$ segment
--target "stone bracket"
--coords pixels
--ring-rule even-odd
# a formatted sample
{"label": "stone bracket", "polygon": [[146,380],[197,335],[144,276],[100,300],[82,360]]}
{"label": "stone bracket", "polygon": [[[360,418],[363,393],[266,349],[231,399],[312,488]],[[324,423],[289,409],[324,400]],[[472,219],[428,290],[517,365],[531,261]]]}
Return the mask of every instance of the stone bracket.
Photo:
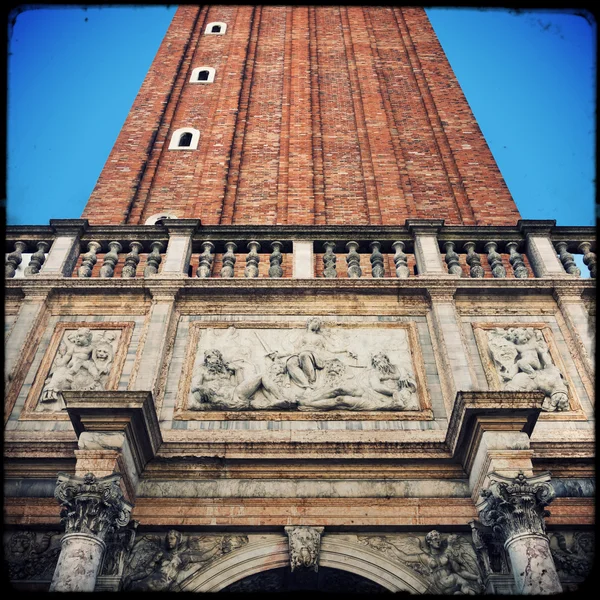
{"label": "stone bracket", "polygon": [[109,451],[124,452],[125,442],[133,462],[130,468],[132,472],[123,474],[129,479],[137,480],[147,464],[156,454],[162,442],[162,437],[152,395],[150,391],[65,391],[63,395],[67,411],[81,445],[81,437],[82,433],[97,434],[100,439],[99,446]]}
{"label": "stone bracket", "polygon": [[530,436],[541,411],[544,394],[540,392],[479,391],[475,392],[458,392],[450,419],[446,438],[446,442],[454,458],[460,461],[466,472],[470,474],[476,456],[480,448],[482,437],[485,432],[523,432]]}

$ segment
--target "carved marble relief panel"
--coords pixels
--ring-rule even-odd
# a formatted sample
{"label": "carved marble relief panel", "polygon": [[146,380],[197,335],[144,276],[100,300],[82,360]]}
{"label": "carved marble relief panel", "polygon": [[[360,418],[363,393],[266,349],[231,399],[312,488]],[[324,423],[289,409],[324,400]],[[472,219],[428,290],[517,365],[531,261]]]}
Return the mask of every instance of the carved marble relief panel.
{"label": "carved marble relief panel", "polygon": [[475,337],[489,387],[495,390],[520,391],[540,391],[545,394],[542,409],[546,414],[555,413],[558,418],[569,416],[571,418],[577,413],[583,414],[574,386],[562,361],[552,334],[551,328],[545,323],[504,323],[500,324],[486,323],[473,323]]}
{"label": "carved marble relief panel", "polygon": [[550,539],[550,548],[555,565],[563,587],[563,591],[575,591],[591,574],[595,556],[595,531],[554,531],[548,534]]}
{"label": "carved marble relief panel", "polygon": [[35,532],[31,531],[19,531],[17,532],[5,532],[3,536],[4,554],[4,559],[10,582],[21,581],[51,581],[61,548],[62,532],[56,531]]}
{"label": "carved marble relief panel", "polygon": [[357,324],[329,324],[313,316],[304,322],[260,323],[255,322],[221,323],[194,322],[190,327],[190,336],[175,418],[182,419],[219,418],[214,413],[234,413],[226,418],[250,418],[258,414],[263,418],[270,413],[294,415],[298,418],[343,418],[343,414],[380,415],[374,418],[432,418],[415,323]]}
{"label": "carved marble relief panel", "polygon": [[42,361],[25,404],[21,419],[44,419],[67,418],[62,392],[70,390],[75,391],[112,390],[117,389],[134,325],[130,322],[62,322],[57,324],[48,348]]}

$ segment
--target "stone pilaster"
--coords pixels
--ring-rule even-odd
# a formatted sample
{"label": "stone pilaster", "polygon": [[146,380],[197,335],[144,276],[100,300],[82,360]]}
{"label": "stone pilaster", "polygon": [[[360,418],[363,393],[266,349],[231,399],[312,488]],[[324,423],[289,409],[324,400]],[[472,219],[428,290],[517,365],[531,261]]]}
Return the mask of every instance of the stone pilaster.
{"label": "stone pilaster", "polygon": [[421,276],[455,277],[453,275],[449,275],[443,265],[439,244],[437,238],[437,234],[444,224],[444,220],[428,219],[406,219],[405,224],[414,240],[414,252],[418,273]]}
{"label": "stone pilaster", "polygon": [[431,302],[431,313],[433,330],[438,339],[439,345],[442,350],[442,359],[445,364],[446,372],[450,385],[452,397],[461,391],[468,391],[474,389],[476,380],[468,356],[468,350],[464,342],[454,300],[454,294],[455,290],[451,281],[447,281],[448,287],[440,288],[432,288],[428,290]]}
{"label": "stone pilaster", "polygon": [[63,277],[70,277],[80,254],[80,241],[81,237],[87,228],[89,224],[87,219],[51,219],[50,224],[55,232],[55,237],[45,262],[40,271],[40,275],[44,276]]}
{"label": "stone pilaster", "polygon": [[200,224],[200,219],[169,219],[164,221],[164,225],[167,229],[169,233],[169,241],[167,247],[165,259],[160,276],[181,277],[188,277],[188,272],[192,250],[192,236]]}
{"label": "stone pilaster", "polygon": [[483,501],[478,507],[481,522],[485,525],[491,527],[495,534],[500,536],[510,557],[517,593],[522,594],[552,594],[561,593],[562,589],[550,549],[549,540],[545,533],[545,518],[550,514],[545,508],[554,498],[554,490],[549,482],[550,478],[549,473],[534,477],[527,477],[522,473],[511,479],[491,472],[489,488],[480,491]]}
{"label": "stone pilaster", "polygon": [[94,590],[106,545],[104,540],[110,532],[126,525],[130,519],[132,506],[124,500],[119,483],[120,475],[98,478],[90,472],[82,478],[59,473],[54,495],[61,505],[61,521],[65,527],[65,536],[63,537],[61,551],[49,591],[66,592],[90,592]]}
{"label": "stone pilaster", "polygon": [[310,279],[314,278],[314,266],[313,241],[293,240],[293,262],[292,277],[298,279]]}
{"label": "stone pilaster", "polygon": [[527,257],[536,277],[565,277],[569,278],[573,276],[567,274],[564,269],[550,238],[551,229],[556,225],[556,221],[552,220],[519,220],[518,225],[522,233],[524,233],[527,241],[526,251]]}

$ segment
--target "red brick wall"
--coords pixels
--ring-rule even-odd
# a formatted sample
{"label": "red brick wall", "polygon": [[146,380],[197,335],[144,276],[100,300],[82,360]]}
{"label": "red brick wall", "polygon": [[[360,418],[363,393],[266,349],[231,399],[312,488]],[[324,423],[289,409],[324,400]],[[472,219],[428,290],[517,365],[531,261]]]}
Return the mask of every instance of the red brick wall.
{"label": "red brick wall", "polygon": [[[403,224],[406,218],[444,218],[447,224],[514,225],[520,216],[429,22],[423,8],[353,7],[214,6],[201,8],[180,6],[154,61],[82,216],[94,223],[144,223],[149,216],[167,210],[183,218],[200,218],[204,224]],[[173,130],[192,126],[201,132],[197,151],[167,150]],[[201,65],[217,69],[214,84],[190,84],[191,71]],[[225,35],[203,35],[207,22],[224,21],[229,26]]]}

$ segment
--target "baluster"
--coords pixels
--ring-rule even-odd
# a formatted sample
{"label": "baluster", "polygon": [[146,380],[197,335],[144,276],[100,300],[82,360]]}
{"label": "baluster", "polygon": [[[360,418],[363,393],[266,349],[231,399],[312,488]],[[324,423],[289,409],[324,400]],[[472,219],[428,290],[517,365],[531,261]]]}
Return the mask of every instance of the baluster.
{"label": "baluster", "polygon": [[151,252],[147,258],[147,265],[144,270],[144,277],[148,277],[158,273],[158,269],[159,265],[162,261],[161,252],[163,252],[165,247],[163,243],[158,241],[151,242]]}
{"label": "baluster", "polygon": [[596,271],[597,267],[596,258],[596,254],[591,251],[591,242],[583,242],[578,245],[578,250],[583,253],[583,260],[584,264],[589,268],[590,274],[592,278],[596,278]]}
{"label": "baluster", "polygon": [[337,258],[334,252],[335,244],[334,242],[325,242],[323,245],[325,250],[325,254],[323,256],[324,269],[323,273],[325,278],[337,278],[337,274],[336,265]]}
{"label": "baluster", "polygon": [[105,254],[104,262],[100,270],[100,277],[105,278],[109,278],[113,277],[115,267],[118,261],[118,253],[123,249],[120,243],[116,241],[112,241],[108,243],[109,247],[109,252]]}
{"label": "baluster", "polygon": [[281,251],[282,243],[278,241],[273,241],[270,245],[272,249],[272,252],[270,256],[270,260],[269,277],[274,278],[281,278],[283,274],[283,270],[281,265],[283,258]]}
{"label": "baluster", "polygon": [[381,243],[377,241],[373,241],[370,245],[372,252],[370,260],[372,267],[372,278],[382,278],[385,276],[384,261],[383,256],[380,251]]}
{"label": "baluster", "polygon": [[206,242],[202,242],[202,248],[203,250],[199,257],[199,265],[197,271],[197,277],[202,278],[207,278],[211,277],[214,260],[214,251],[213,253],[215,247],[213,243],[209,241],[204,241]]}
{"label": "baluster", "polygon": [[454,250],[454,242],[449,241],[445,243],[445,261],[448,267],[448,271],[450,274],[457,275],[461,277],[463,276],[463,271],[459,261],[459,256]]}
{"label": "baluster", "polygon": [[567,242],[557,242],[556,247],[560,259],[566,272],[572,275],[579,277],[581,273],[580,269],[576,265],[573,255],[567,251]]}
{"label": "baluster", "polygon": [[481,265],[481,261],[479,255],[475,251],[475,242],[466,242],[462,248],[467,252],[466,261],[470,268],[470,276],[473,278],[484,278],[484,270]]}
{"label": "baluster", "polygon": [[244,272],[245,278],[254,278],[258,277],[258,264],[260,260],[258,253],[260,249],[260,243],[256,241],[251,241],[246,245],[249,252],[246,258],[246,266]]}
{"label": "baluster", "polygon": [[348,266],[348,278],[361,278],[362,272],[360,265],[360,256],[357,251],[359,244],[354,241],[350,241],[346,244],[346,248],[348,252],[346,259]]}
{"label": "baluster", "polygon": [[37,243],[37,251],[32,255],[28,266],[25,268],[24,272],[26,276],[38,274],[40,270],[45,261],[45,254],[49,248],[49,244],[42,241]]}
{"label": "baluster", "polygon": [[403,241],[397,241],[392,244],[392,248],[396,251],[393,259],[396,267],[396,276],[399,278],[408,278],[410,273],[409,269],[407,265],[407,255],[403,252],[405,245]]}
{"label": "baluster", "polygon": [[139,264],[140,260],[139,252],[141,251],[143,247],[141,243],[137,241],[132,241],[129,245],[131,252],[127,254],[121,275],[122,278],[135,278],[138,264]]}
{"label": "baluster", "polygon": [[527,268],[525,267],[522,256],[515,250],[518,246],[518,242],[508,242],[505,248],[510,252],[509,261],[512,267],[516,278],[527,278],[528,276]]}
{"label": "baluster", "polygon": [[91,277],[93,268],[97,261],[97,257],[96,255],[99,250],[101,250],[101,243],[94,241],[90,241],[87,245],[89,251],[82,256],[82,263],[78,270],[78,277]]}
{"label": "baluster", "polygon": [[493,276],[497,278],[502,278],[506,277],[506,271],[503,265],[502,258],[500,254],[496,251],[497,247],[497,243],[492,241],[486,243],[484,247],[488,255],[487,258],[488,262],[490,265]]}
{"label": "baluster", "polygon": [[7,277],[11,278],[15,275],[17,268],[22,261],[22,254],[27,248],[27,244],[22,241],[15,241],[15,250],[7,256],[6,261],[5,273]]}
{"label": "baluster", "polygon": [[235,252],[237,245],[233,242],[225,242],[226,252],[223,256],[223,264],[220,275],[223,278],[230,278],[234,276],[234,266],[236,261]]}

